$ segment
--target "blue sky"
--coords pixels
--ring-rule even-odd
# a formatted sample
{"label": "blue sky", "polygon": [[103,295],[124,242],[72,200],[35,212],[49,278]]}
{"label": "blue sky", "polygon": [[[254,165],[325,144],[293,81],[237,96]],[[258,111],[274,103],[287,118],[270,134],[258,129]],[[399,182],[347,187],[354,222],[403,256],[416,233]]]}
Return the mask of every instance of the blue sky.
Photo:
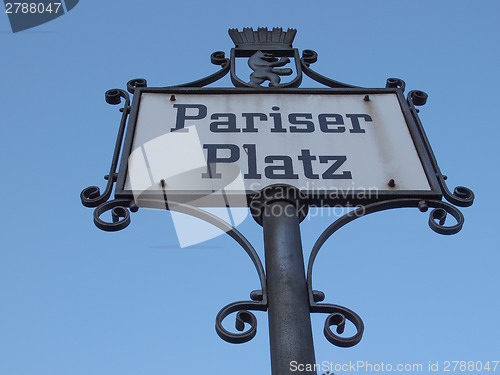
{"label": "blue sky", "polygon": [[[464,209],[465,228],[455,236],[440,236],[427,227],[428,216],[410,208],[375,214],[348,225],[329,240],[315,262],[314,287],[325,292],[327,302],[350,307],[363,318],[366,330],[360,345],[347,349],[334,347],[322,336],[324,316],[312,316],[317,362],[347,363],[353,361],[396,364],[440,362],[441,372],[446,361],[499,361],[500,321],[498,229],[495,206],[498,184],[499,95],[498,3],[491,1],[369,1],[263,2],[192,1],[174,2],[132,1],[108,2],[82,0],[71,12],[40,27],[12,34],[6,14],[0,18],[0,39],[2,55],[0,166],[2,200],[0,267],[0,374],[15,375],[223,373],[253,374],[270,372],[266,313],[258,313],[258,334],[251,342],[237,346],[222,341],[214,331],[215,314],[228,303],[245,299],[260,284],[247,255],[226,235],[190,248],[179,249],[169,212],[142,210],[132,215],[132,225],[118,233],[103,233],[92,224],[92,210],[81,206],[79,192],[90,184],[104,187],[120,117],[118,109],[103,102],[106,89],[125,88],[129,78],[146,77],[150,86],[174,85],[195,80],[216,71],[217,67],[210,64],[210,53],[221,49],[228,55],[233,44],[226,31],[234,27],[292,27],[298,30],[294,44],[299,50],[314,49],[320,56],[313,69],[331,78],[363,87],[384,87],[387,77],[403,78],[408,90],[419,89],[429,93],[428,103],[421,108],[420,117],[450,188],[464,184],[476,193],[475,205]],[[306,257],[319,234],[335,219],[329,210],[302,224],[303,247]],[[248,237],[262,256],[262,230],[250,217],[238,229]]]}

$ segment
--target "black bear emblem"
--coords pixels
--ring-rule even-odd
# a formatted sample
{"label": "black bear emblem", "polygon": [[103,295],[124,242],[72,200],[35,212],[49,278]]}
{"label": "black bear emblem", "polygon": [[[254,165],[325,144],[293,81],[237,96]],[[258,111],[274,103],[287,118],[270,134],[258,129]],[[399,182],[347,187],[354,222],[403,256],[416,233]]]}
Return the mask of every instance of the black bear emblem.
{"label": "black bear emblem", "polygon": [[248,64],[254,72],[250,76],[250,84],[254,86],[258,86],[265,81],[269,79],[269,86],[272,87],[278,86],[280,82],[280,75],[292,75],[292,69],[288,68],[275,68],[288,64],[290,61],[288,57],[281,57],[279,60],[270,53],[258,51],[248,59]]}

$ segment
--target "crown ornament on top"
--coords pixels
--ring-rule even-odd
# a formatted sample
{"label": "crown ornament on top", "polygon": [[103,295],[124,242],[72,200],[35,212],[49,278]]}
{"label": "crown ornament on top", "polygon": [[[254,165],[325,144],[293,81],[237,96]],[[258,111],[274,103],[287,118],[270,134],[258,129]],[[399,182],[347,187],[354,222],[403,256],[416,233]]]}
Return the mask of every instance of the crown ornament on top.
{"label": "crown ornament on top", "polygon": [[254,50],[265,49],[263,50],[278,49],[285,49],[292,48],[292,44],[296,34],[297,30],[288,28],[287,31],[283,31],[282,28],[273,28],[271,31],[266,28],[258,28],[257,30],[253,30],[253,28],[243,28],[243,31],[238,31],[238,29],[229,29],[228,32],[237,49]]}

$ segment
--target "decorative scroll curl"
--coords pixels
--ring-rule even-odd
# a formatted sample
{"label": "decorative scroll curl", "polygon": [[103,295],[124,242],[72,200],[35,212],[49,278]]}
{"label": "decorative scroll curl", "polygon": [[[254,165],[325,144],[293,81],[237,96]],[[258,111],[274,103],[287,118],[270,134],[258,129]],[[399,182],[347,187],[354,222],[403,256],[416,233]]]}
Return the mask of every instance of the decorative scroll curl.
{"label": "decorative scroll curl", "polygon": [[[231,303],[220,310],[216,318],[216,326],[215,326],[217,334],[224,340],[231,343],[244,343],[249,341],[256,335],[257,329],[257,320],[254,314],[247,310],[262,311],[267,311],[267,304],[262,302],[244,301],[239,302]],[[242,333],[233,333],[227,330],[223,327],[222,322],[228,315],[237,311],[235,326],[235,328]],[[245,323],[249,324],[250,328],[245,331]]]}
{"label": "decorative scroll curl", "polygon": [[386,88],[399,88],[404,92],[406,85],[406,84],[402,79],[396,78],[388,78],[386,81]]}
{"label": "decorative scroll curl", "polygon": [[[418,207],[421,212],[426,212],[429,206],[435,208],[430,213],[428,223],[431,229],[437,233],[445,235],[450,235],[458,233],[462,229],[464,222],[464,217],[460,210],[453,206],[445,202],[437,201],[432,201],[428,202],[420,201]],[[448,214],[454,217],[457,223],[453,225],[445,225]]]}
{"label": "decorative scroll curl", "polygon": [[142,78],[135,78],[137,79],[133,79],[127,82],[127,91],[131,93],[132,94],[134,94],[136,88],[141,87],[147,87],[147,80]]}
{"label": "decorative scroll curl", "polygon": [[[329,313],[330,315],[326,318],[324,328],[324,334],[328,341],[334,345],[341,347],[350,347],[359,343],[362,337],[364,330],[364,325],[362,319],[356,313],[351,310],[341,306],[330,304],[319,304],[315,303],[310,306],[310,311],[314,313]],[[336,335],[343,333],[345,328],[346,319],[356,326],[356,333],[350,337],[343,337]],[[331,326],[336,326],[336,334],[331,330]]]}
{"label": "decorative scroll curl", "polygon": [[463,207],[467,207],[472,205],[474,201],[475,196],[472,190],[466,187],[462,186],[455,187],[453,194],[449,189],[445,182],[445,177],[439,171],[437,177],[443,192],[443,196],[451,203],[458,206]]}
{"label": "decorative scroll curl", "polygon": [[[128,209],[129,207],[131,212],[137,212],[138,208],[133,201],[118,199],[103,203],[94,210],[94,224],[100,229],[104,231],[117,231],[126,228],[130,223],[130,213]],[[112,222],[104,221],[101,217],[104,213],[111,210]]]}
{"label": "decorative scroll curl", "polygon": [[230,63],[230,59],[226,58],[225,56],[225,52],[223,51],[217,51],[211,54],[211,63],[215,65],[219,65],[223,67],[224,67]]}

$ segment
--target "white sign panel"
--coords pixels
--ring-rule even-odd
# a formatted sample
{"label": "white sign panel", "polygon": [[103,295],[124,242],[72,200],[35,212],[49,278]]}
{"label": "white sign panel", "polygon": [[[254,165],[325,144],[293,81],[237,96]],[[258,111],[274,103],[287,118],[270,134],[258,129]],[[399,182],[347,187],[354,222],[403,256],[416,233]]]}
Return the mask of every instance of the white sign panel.
{"label": "white sign panel", "polygon": [[139,194],[145,191],[166,194],[184,192],[207,194],[223,190],[227,193],[254,193],[271,184],[288,184],[308,192],[344,192],[411,191],[428,192],[432,190],[425,170],[396,93],[347,94],[283,93],[266,94],[258,93],[219,94],[142,92],[140,96],[124,189]]}

